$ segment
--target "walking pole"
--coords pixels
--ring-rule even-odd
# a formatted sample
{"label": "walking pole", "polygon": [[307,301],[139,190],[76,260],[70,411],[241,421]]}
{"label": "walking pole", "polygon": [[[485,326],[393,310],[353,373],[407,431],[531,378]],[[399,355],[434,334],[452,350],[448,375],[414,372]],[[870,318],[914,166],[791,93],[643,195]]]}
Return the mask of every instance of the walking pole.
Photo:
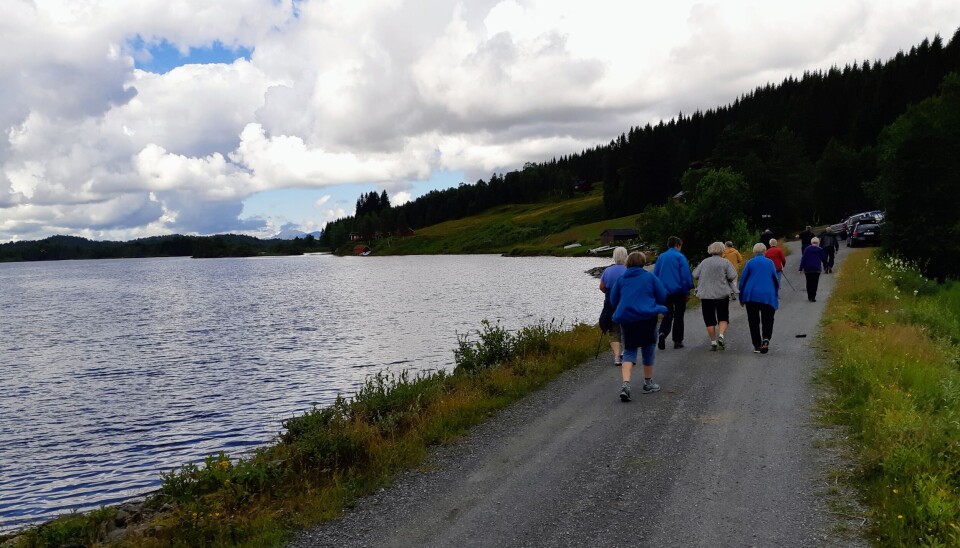
{"label": "walking pole", "polygon": [[789,277],[785,272],[784,274],[782,277],[782,278],[787,280],[788,283],[795,292],[798,291],[789,279]]}
{"label": "walking pole", "polygon": [[599,355],[599,352],[602,341],[603,335],[604,333],[602,328],[600,328],[600,336],[598,340],[598,344],[595,356],[595,359],[598,359]]}

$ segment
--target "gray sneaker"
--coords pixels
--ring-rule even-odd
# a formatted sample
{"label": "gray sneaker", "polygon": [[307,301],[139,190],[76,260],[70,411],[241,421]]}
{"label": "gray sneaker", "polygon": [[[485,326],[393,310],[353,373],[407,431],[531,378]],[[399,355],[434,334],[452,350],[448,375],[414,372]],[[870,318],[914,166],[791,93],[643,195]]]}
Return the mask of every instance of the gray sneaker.
{"label": "gray sneaker", "polygon": [[719,348],[721,351],[725,350],[725,342],[724,335],[718,335],[717,340],[717,344]]}
{"label": "gray sneaker", "polygon": [[629,383],[624,382],[620,392],[619,396],[622,402],[627,402],[631,401],[631,392]]}
{"label": "gray sneaker", "polygon": [[646,394],[660,391],[661,388],[660,385],[655,383],[651,381],[645,381],[642,387],[642,393]]}

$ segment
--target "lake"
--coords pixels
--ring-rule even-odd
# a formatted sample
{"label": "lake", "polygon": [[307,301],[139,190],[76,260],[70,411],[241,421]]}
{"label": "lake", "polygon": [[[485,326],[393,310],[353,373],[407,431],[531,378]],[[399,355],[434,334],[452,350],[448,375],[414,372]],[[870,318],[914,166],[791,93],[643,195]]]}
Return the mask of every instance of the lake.
{"label": "lake", "polygon": [[173,258],[0,264],[0,531],[7,531],[63,513],[117,503],[159,488],[161,473],[221,450],[235,457],[270,442],[282,428],[282,420],[329,403],[339,394],[351,395],[368,376],[380,371],[453,369],[457,334],[477,331],[483,318],[512,330],[544,320],[596,322],[602,302],[597,280],[583,271],[611,262],[602,258],[511,258],[489,256],[335,257],[328,255],[204,260]]}

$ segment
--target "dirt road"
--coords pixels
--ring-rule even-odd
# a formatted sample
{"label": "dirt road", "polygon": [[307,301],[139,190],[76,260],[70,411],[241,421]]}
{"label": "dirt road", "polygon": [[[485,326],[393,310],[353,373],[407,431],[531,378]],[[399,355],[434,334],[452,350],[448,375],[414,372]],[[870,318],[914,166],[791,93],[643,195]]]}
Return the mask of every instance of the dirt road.
{"label": "dirt road", "polygon": [[699,308],[686,313],[686,348],[657,352],[655,377],[664,390],[623,403],[618,399],[619,369],[612,365],[609,350],[476,428],[463,442],[436,450],[421,470],[402,475],[395,486],[363,500],[341,519],[301,534],[291,546],[383,547],[526,546],[847,546],[856,542],[849,536],[839,537],[835,527],[843,520],[829,511],[827,469],[836,464],[816,440],[824,434],[812,421],[818,390],[811,382],[820,365],[816,351],[818,324],[835,275],[822,275],[817,302],[808,302],[799,272],[799,246],[795,243],[785,272],[797,291],[785,282],[769,355],[753,354],[743,308],[733,305],[726,352],[710,352]]}

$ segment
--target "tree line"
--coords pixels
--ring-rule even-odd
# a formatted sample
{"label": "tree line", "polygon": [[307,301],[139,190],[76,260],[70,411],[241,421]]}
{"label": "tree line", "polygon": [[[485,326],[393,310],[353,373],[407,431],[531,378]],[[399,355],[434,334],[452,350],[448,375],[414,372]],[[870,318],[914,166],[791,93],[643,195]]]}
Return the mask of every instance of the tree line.
{"label": "tree line", "polygon": [[244,235],[225,234],[212,236],[196,236],[174,235],[145,238],[125,242],[111,241],[95,241],[80,237],[57,235],[42,240],[13,242],[0,244],[0,262],[91,259],[164,257],[185,256],[199,258],[242,257],[265,255],[295,255],[318,249],[319,242],[311,235],[293,240],[264,240]]}

